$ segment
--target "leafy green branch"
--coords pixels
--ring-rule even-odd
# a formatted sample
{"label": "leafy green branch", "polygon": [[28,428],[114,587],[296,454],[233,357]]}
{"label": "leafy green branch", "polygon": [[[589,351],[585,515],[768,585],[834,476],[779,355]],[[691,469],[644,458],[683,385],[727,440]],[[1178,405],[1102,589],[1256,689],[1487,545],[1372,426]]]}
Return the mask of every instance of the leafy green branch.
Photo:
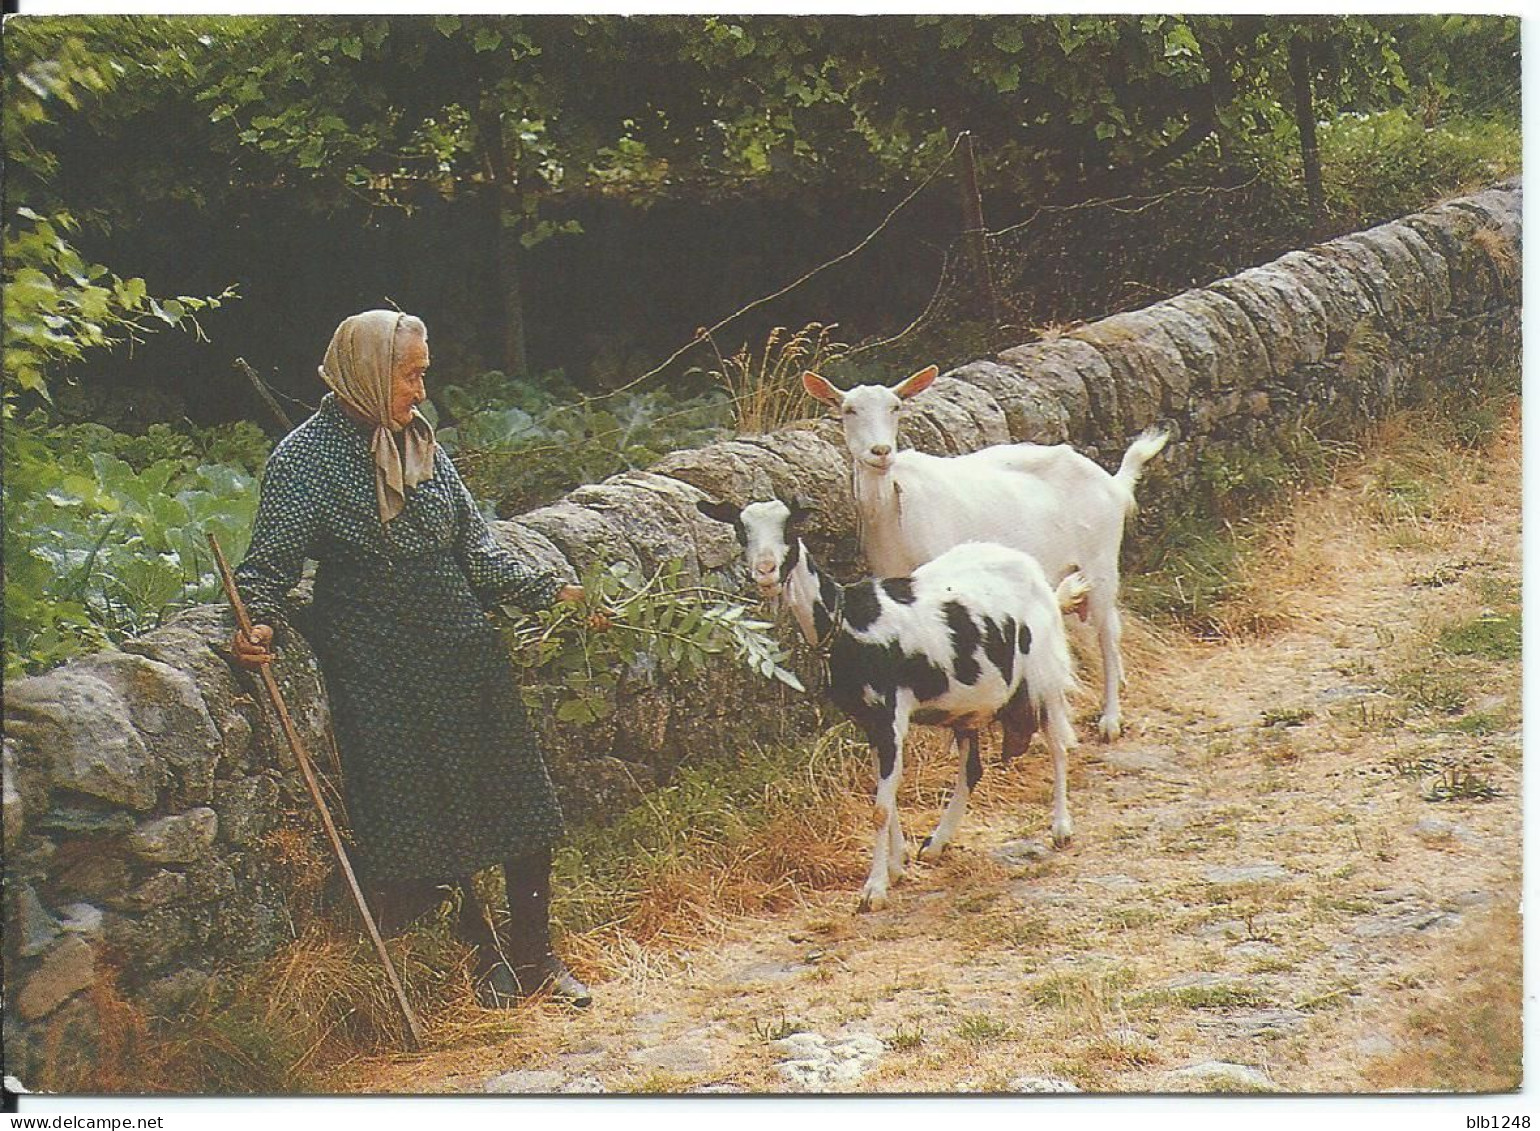
{"label": "leafy green branch", "polygon": [[[805,689],[796,675],[785,667],[786,653],[772,634],[772,624],[749,615],[747,608],[729,592],[709,582],[691,583],[682,578],[682,564],[675,559],[644,578],[627,562],[590,568],[583,577],[585,596],[582,602],[561,604],[534,617],[514,619],[512,609],[504,626],[516,663],[530,674],[523,683],[526,705],[535,711],[554,703],[555,718],[565,723],[584,724],[606,717],[614,710],[614,695],[627,680],[647,681],[658,675],[689,677],[700,672],[717,657],[730,653],[757,673],[798,690]],[[602,616],[608,625],[603,631],[593,628],[593,618]]]}

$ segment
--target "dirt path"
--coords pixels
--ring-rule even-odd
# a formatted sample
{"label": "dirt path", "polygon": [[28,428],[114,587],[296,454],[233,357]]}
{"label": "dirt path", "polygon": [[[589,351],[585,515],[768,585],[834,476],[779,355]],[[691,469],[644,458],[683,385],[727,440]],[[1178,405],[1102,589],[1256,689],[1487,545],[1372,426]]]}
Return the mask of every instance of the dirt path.
{"label": "dirt path", "polygon": [[[1006,771],[991,764],[957,842],[939,864],[914,867],[883,912],[855,915],[855,888],[816,893],[788,914],[734,921],[678,959],[637,952],[596,989],[599,1005],[579,1016],[539,1002],[523,1009],[507,1042],[371,1067],[360,1088],[419,1092],[896,1091],[1335,1091],[1480,1084],[1476,1069],[1435,1065],[1442,1009],[1471,1013],[1475,969],[1517,970],[1520,831],[1519,660],[1512,650],[1519,601],[1519,430],[1513,418],[1486,464],[1467,459],[1455,470],[1411,452],[1304,501],[1249,583],[1241,617],[1265,629],[1212,644],[1167,637],[1138,622],[1131,626],[1127,733],[1114,745],[1083,742],[1070,780],[1075,844],[1049,852],[1047,760],[1040,747]],[[934,822],[952,772],[937,744],[902,802],[911,842]],[[1519,1026],[1515,987],[1512,1013],[1494,1018],[1500,1034]],[[1092,735],[1090,693],[1082,701],[1081,735]]]}

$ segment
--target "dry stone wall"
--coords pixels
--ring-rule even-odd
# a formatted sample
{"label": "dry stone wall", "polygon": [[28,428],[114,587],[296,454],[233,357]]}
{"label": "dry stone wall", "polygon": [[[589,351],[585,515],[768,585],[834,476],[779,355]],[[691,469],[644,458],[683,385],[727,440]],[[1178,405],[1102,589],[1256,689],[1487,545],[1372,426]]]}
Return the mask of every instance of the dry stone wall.
{"label": "dry stone wall", "polygon": [[[327,900],[325,853],[292,759],[252,677],[232,670],[220,651],[231,627],[222,607],[201,607],[124,646],[6,686],[3,758],[5,1026],[8,1070],[37,1080],[48,1058],[93,1056],[103,986],[130,998],[151,1015],[173,1016],[218,974],[274,952]],[[1345,431],[1475,367],[1518,356],[1521,187],[1516,181],[1320,245],[1169,299],[956,367],[911,405],[905,442],[942,455],[1007,441],[1070,442],[1111,468],[1134,433],[1161,420],[1176,434],[1140,492],[1147,504],[1184,492],[1210,450],[1267,450],[1272,437],[1304,420],[1317,432]],[[500,540],[535,563],[575,576],[592,562],[628,561],[646,570],[678,558],[688,578],[731,566],[737,550],[728,530],[699,516],[694,503],[704,497],[746,503],[773,494],[799,497],[814,511],[813,548],[841,576],[860,573],[845,451],[836,423],[824,420],[669,455],[648,471],[622,474],[495,527]],[[544,722],[554,773],[570,814],[580,819],[618,810],[689,757],[729,753],[735,744],[805,735],[820,721],[812,701],[727,665],[700,680],[660,687],[638,676],[622,686],[615,714],[591,728],[563,730]],[[314,657],[298,638],[277,669],[306,744],[326,762],[330,749],[324,688]]]}

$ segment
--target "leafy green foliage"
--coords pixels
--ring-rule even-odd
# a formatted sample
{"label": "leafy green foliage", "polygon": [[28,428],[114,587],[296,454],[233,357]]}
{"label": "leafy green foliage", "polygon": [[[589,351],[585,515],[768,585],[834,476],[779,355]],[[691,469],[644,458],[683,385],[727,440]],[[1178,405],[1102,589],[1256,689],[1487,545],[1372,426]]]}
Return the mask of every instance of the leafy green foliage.
{"label": "leafy green foliage", "polygon": [[265,455],[266,439],[249,423],[198,433],[161,426],[142,436],[126,436],[92,424],[49,429],[36,414],[26,421],[10,421],[5,431],[5,675],[12,676],[41,669],[152,627],[171,611],[192,603],[219,599],[221,588],[204,536],[215,531],[230,557],[243,554],[257,501],[255,466]]}
{"label": "leafy green foliage", "polygon": [[624,470],[645,468],[672,449],[702,445],[725,435],[731,418],[730,404],[721,393],[710,392],[678,399],[666,390],[619,393],[591,400],[577,397],[550,376],[538,381],[510,378],[493,370],[459,386],[446,386],[438,393],[442,426],[438,431],[477,496],[493,498],[498,513],[510,515],[551,500],[579,484],[597,481]]}
{"label": "leafy green foliage", "polygon": [[[202,334],[196,317],[235,296],[233,286],[216,296],[156,299],[142,277],[121,278],[104,265],[88,262],[70,241],[82,226],[78,217],[58,199],[51,178],[57,164],[50,148],[60,110],[82,114],[111,104],[129,72],[105,43],[86,42],[91,25],[82,21],[8,21],[3,138],[10,167],[3,245],[4,267],[4,415],[9,418],[19,397],[27,393],[48,400],[50,379],[89,352],[125,342],[140,342],[149,331],[170,326]],[[109,21],[97,27],[97,35],[121,26]],[[149,46],[133,35],[133,46]],[[154,69],[140,58],[139,68]]]}
{"label": "leafy green foliage", "polygon": [[1522,148],[1518,121],[1459,119],[1443,120],[1430,129],[1403,106],[1373,113],[1342,115],[1321,128],[1320,135],[1328,210],[1343,224],[1352,227],[1403,214],[1425,206],[1430,199],[1489,184],[1516,169],[1515,158]]}
{"label": "leafy green foliage", "polygon": [[[677,560],[643,580],[629,564],[596,565],[583,576],[585,596],[581,603],[562,603],[533,619],[513,620],[508,629],[516,663],[529,673],[521,685],[530,710],[552,708],[558,721],[579,725],[592,722],[613,713],[615,695],[623,684],[647,683],[659,676],[688,676],[698,673],[718,655],[730,652],[758,673],[803,691],[799,679],[782,665],[787,655],[771,634],[771,624],[749,617],[745,606],[719,586],[684,583]],[[607,629],[596,631],[589,623],[597,615],[609,621]]]}

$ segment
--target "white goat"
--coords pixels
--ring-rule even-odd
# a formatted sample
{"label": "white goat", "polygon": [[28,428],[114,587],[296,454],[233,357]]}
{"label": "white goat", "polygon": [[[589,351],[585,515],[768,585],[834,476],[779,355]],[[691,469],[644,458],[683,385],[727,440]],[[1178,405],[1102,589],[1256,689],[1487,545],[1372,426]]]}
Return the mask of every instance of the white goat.
{"label": "white goat", "polygon": [[1117,602],[1120,551],[1125,519],[1135,509],[1134,490],[1145,464],[1165,446],[1169,433],[1149,428],[1128,447],[1116,476],[1066,445],[1003,444],[948,458],[896,448],[901,402],[927,389],[939,372],[932,365],[894,386],[861,385],[844,392],[814,372],[804,372],[802,380],[807,393],[838,411],[853,461],[853,484],[867,564],[875,575],[904,575],[952,547],[968,541],[992,541],[1024,551],[1036,558],[1050,579],[1061,579],[1078,568],[1092,585],[1088,613],[1101,647],[1104,685],[1100,732],[1110,742],[1121,734],[1120,690],[1125,680],[1120,647],[1122,628]]}
{"label": "white goat", "polygon": [[998,719],[1003,727],[1002,762],[1025,751],[1035,730],[1042,728],[1053,757],[1054,789],[1052,832],[1056,845],[1068,844],[1073,828],[1067,805],[1067,751],[1077,744],[1066,698],[1076,683],[1064,633],[1063,612],[1085,601],[1087,582],[1074,572],[1054,591],[1036,560],[1019,551],[986,542],[957,546],[907,576],[872,579],[844,587],[819,573],[797,530],[805,512],[775,499],[738,509],[728,504],[698,503],[705,515],[734,525],[746,550],[751,575],[764,598],[780,597],[808,641],[827,659],[830,697],[863,730],[877,757],[876,822],[878,827],[871,870],[861,893],[860,910],[884,907],[889,884],[905,871],[906,846],[896,805],[906,732],[911,722],[950,727],[959,759],[958,780],[942,819],[921,847],[921,858],[935,857],[945,848],[961,822],[970,793],[980,780],[979,729]]}

